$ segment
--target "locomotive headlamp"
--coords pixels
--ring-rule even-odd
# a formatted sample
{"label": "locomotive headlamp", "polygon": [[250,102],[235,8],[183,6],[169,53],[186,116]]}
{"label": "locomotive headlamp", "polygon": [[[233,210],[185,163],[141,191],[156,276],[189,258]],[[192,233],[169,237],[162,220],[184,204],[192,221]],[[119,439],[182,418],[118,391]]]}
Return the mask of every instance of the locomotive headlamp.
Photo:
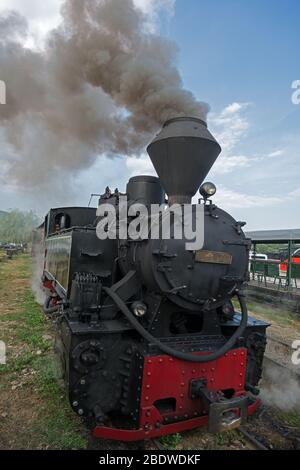
{"label": "locomotive headlamp", "polygon": [[213,183],[209,182],[204,182],[201,186],[199,191],[203,198],[206,199],[213,196],[216,192],[216,187]]}
{"label": "locomotive headlamp", "polygon": [[132,304],[132,310],[135,316],[138,317],[142,317],[146,314],[147,310],[147,307],[143,302],[137,301]]}

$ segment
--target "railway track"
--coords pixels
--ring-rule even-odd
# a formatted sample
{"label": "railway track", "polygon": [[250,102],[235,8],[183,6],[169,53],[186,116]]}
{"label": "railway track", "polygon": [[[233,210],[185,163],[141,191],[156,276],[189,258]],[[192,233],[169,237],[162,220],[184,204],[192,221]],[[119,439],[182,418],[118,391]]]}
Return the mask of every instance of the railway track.
{"label": "railway track", "polygon": [[[265,378],[267,381],[272,378],[272,373],[270,378],[268,372],[268,371],[271,366],[275,372],[277,369],[278,375],[284,373],[285,379],[289,378],[293,380],[300,385],[300,365],[294,365],[292,362],[292,355],[294,351],[292,348],[291,344],[278,339],[268,335],[267,342],[267,347],[266,352],[264,358],[264,366]],[[299,410],[300,408],[300,387],[299,389]]]}
{"label": "railway track", "polygon": [[300,430],[295,427],[284,424],[274,413],[274,409],[263,406],[260,411],[259,415],[253,420],[249,422],[244,426],[239,428],[238,431],[240,433],[253,445],[255,449],[264,450],[300,450]]}
{"label": "railway track", "polygon": [[[284,424],[278,417],[274,411],[272,406],[264,404],[255,418],[249,421],[247,425],[240,427],[238,431],[257,449],[264,450],[270,450],[275,448],[286,449],[300,449],[300,430]],[[299,403],[297,404],[300,412],[300,368],[293,365],[291,361],[293,351],[291,344],[271,336],[268,336],[267,350],[264,359],[264,368],[262,386],[263,396],[268,397],[268,393],[274,393],[274,389],[282,390],[282,394],[284,397],[285,390],[281,387],[285,387],[288,389],[291,385],[297,392],[299,389]]]}
{"label": "railway track", "polygon": [[258,450],[270,450],[265,445],[260,442],[256,436],[248,431],[243,427],[239,427],[237,431],[247,440],[248,440],[253,447]]}

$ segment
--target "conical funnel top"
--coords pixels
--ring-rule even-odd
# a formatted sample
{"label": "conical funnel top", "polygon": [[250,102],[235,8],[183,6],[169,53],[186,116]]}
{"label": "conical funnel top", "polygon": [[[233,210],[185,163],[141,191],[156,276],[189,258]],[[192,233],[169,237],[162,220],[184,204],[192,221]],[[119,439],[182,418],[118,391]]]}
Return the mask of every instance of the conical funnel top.
{"label": "conical funnel top", "polygon": [[196,118],[184,117],[180,117],[169,120],[165,123],[161,131],[148,146],[147,150],[156,171],[166,192],[169,197],[169,203],[189,203],[211,168],[221,151],[221,148],[217,142],[208,130],[205,122]]}

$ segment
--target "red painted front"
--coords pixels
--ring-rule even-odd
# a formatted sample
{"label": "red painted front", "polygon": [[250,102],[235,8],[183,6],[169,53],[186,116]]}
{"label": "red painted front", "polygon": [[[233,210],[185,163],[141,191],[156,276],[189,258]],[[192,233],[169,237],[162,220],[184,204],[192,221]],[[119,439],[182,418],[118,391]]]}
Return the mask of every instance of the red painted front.
{"label": "red painted front", "polygon": [[[231,351],[215,361],[200,364],[179,360],[166,355],[145,357],[142,382],[139,429],[132,430],[118,429],[103,427],[95,427],[94,436],[104,438],[131,441],[143,439],[186,430],[207,424],[208,417],[200,398],[190,398],[190,384],[193,379],[205,379],[209,390],[216,391],[234,389],[234,396],[240,396],[245,394],[246,355],[247,351],[244,347]],[[155,401],[168,400],[175,405],[175,409],[160,411],[155,405]],[[255,404],[248,407],[248,415],[252,414],[260,403],[258,399]]]}

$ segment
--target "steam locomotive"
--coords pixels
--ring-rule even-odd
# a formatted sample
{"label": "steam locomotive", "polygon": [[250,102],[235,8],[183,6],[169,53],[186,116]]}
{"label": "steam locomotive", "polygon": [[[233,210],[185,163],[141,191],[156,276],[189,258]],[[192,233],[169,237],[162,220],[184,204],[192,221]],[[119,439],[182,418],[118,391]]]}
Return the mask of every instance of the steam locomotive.
{"label": "steam locomotive", "polygon": [[[45,257],[42,281],[47,294],[45,312],[55,318],[58,332],[57,343],[71,406],[76,413],[92,422],[94,436],[101,438],[136,441],[207,425],[210,432],[218,432],[238,426],[254,413],[260,403],[257,386],[261,376],[267,324],[249,317],[243,291],[248,278],[248,258],[251,241],[245,237],[242,228],[245,223],[235,220],[212,202],[215,185],[203,182],[222,149],[209,131],[205,122],[197,118],[179,117],[167,121],[147,149],[159,178],[148,176],[137,176],[129,180],[126,190],[128,204],[126,225],[136,220],[140,214],[132,215],[131,207],[135,204],[148,208],[153,205],[164,208],[161,213],[145,217],[149,223],[156,216],[156,227],[161,230],[165,214],[171,206],[192,208],[192,220],[170,218],[170,236],[144,237],[121,237],[119,233],[125,217],[121,214],[121,192],[108,189],[100,196],[98,209],[73,207],[51,209],[45,220]],[[195,222],[197,206],[202,208],[203,220],[196,230],[204,232],[204,245],[199,249],[190,248],[185,234],[180,238],[174,236],[176,227],[186,228]],[[98,230],[108,212],[110,207],[116,215],[115,236],[99,236]],[[192,204],[192,198],[200,187],[200,197],[196,204]],[[240,312],[235,311],[234,300],[239,306]]]}

